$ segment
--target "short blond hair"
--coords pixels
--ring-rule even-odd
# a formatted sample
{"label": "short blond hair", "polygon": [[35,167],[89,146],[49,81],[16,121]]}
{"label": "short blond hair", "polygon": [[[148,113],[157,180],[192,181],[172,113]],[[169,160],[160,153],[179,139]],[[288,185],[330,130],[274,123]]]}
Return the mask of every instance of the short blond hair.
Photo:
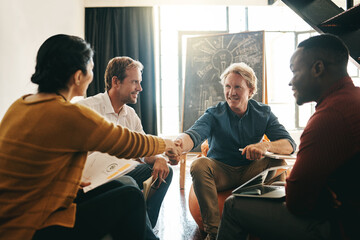
{"label": "short blond hair", "polygon": [[221,83],[224,87],[225,81],[225,80],[230,73],[234,73],[239,75],[243,77],[246,81],[247,82],[247,86],[252,90],[252,95],[248,98],[251,98],[256,94],[257,90],[257,78],[253,69],[243,62],[239,62],[241,63],[234,63],[224,70],[225,71],[220,75]]}

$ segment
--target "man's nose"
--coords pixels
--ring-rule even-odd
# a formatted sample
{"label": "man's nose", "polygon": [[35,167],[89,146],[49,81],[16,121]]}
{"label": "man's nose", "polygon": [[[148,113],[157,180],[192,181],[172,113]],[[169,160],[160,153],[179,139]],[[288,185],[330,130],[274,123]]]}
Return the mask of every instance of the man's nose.
{"label": "man's nose", "polygon": [[137,90],[140,92],[143,90],[141,84],[139,83],[137,87]]}
{"label": "man's nose", "polygon": [[235,92],[233,88],[230,88],[229,93],[229,95],[235,95]]}

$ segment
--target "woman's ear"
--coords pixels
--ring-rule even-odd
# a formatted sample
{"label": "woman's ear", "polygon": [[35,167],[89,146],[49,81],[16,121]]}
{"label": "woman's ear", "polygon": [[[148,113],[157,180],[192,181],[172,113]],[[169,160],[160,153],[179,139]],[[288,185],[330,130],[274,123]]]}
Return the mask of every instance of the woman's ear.
{"label": "woman's ear", "polygon": [[79,70],[77,71],[72,75],[71,76],[67,84],[68,88],[70,89],[71,87],[76,86],[74,87],[80,86],[81,80],[82,72],[83,71]]}
{"label": "woman's ear", "polygon": [[80,86],[82,75],[83,77],[83,74],[81,70],[77,70],[73,75],[72,82],[75,86]]}

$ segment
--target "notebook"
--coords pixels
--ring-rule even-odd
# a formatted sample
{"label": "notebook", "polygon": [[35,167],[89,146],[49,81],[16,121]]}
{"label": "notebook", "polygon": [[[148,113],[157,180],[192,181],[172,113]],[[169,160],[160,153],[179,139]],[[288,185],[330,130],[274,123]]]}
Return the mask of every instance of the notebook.
{"label": "notebook", "polygon": [[282,174],[286,174],[286,171],[293,167],[290,165],[284,165],[286,166],[281,166],[269,168],[263,171],[251,179],[232,191],[232,195],[242,197],[265,198],[281,198],[285,197],[285,186],[284,182],[275,182],[277,177]]}

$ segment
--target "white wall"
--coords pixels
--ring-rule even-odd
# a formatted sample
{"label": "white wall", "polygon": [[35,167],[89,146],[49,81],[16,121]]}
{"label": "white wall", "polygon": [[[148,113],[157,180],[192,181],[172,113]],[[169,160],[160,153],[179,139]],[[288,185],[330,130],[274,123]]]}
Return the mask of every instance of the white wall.
{"label": "white wall", "polygon": [[84,37],[84,23],[85,13],[84,0],[0,0],[0,121],[11,103],[24,94],[36,92],[36,85],[31,83],[30,78],[34,72],[36,55],[37,51],[42,43],[49,37],[55,34],[62,33]]}

